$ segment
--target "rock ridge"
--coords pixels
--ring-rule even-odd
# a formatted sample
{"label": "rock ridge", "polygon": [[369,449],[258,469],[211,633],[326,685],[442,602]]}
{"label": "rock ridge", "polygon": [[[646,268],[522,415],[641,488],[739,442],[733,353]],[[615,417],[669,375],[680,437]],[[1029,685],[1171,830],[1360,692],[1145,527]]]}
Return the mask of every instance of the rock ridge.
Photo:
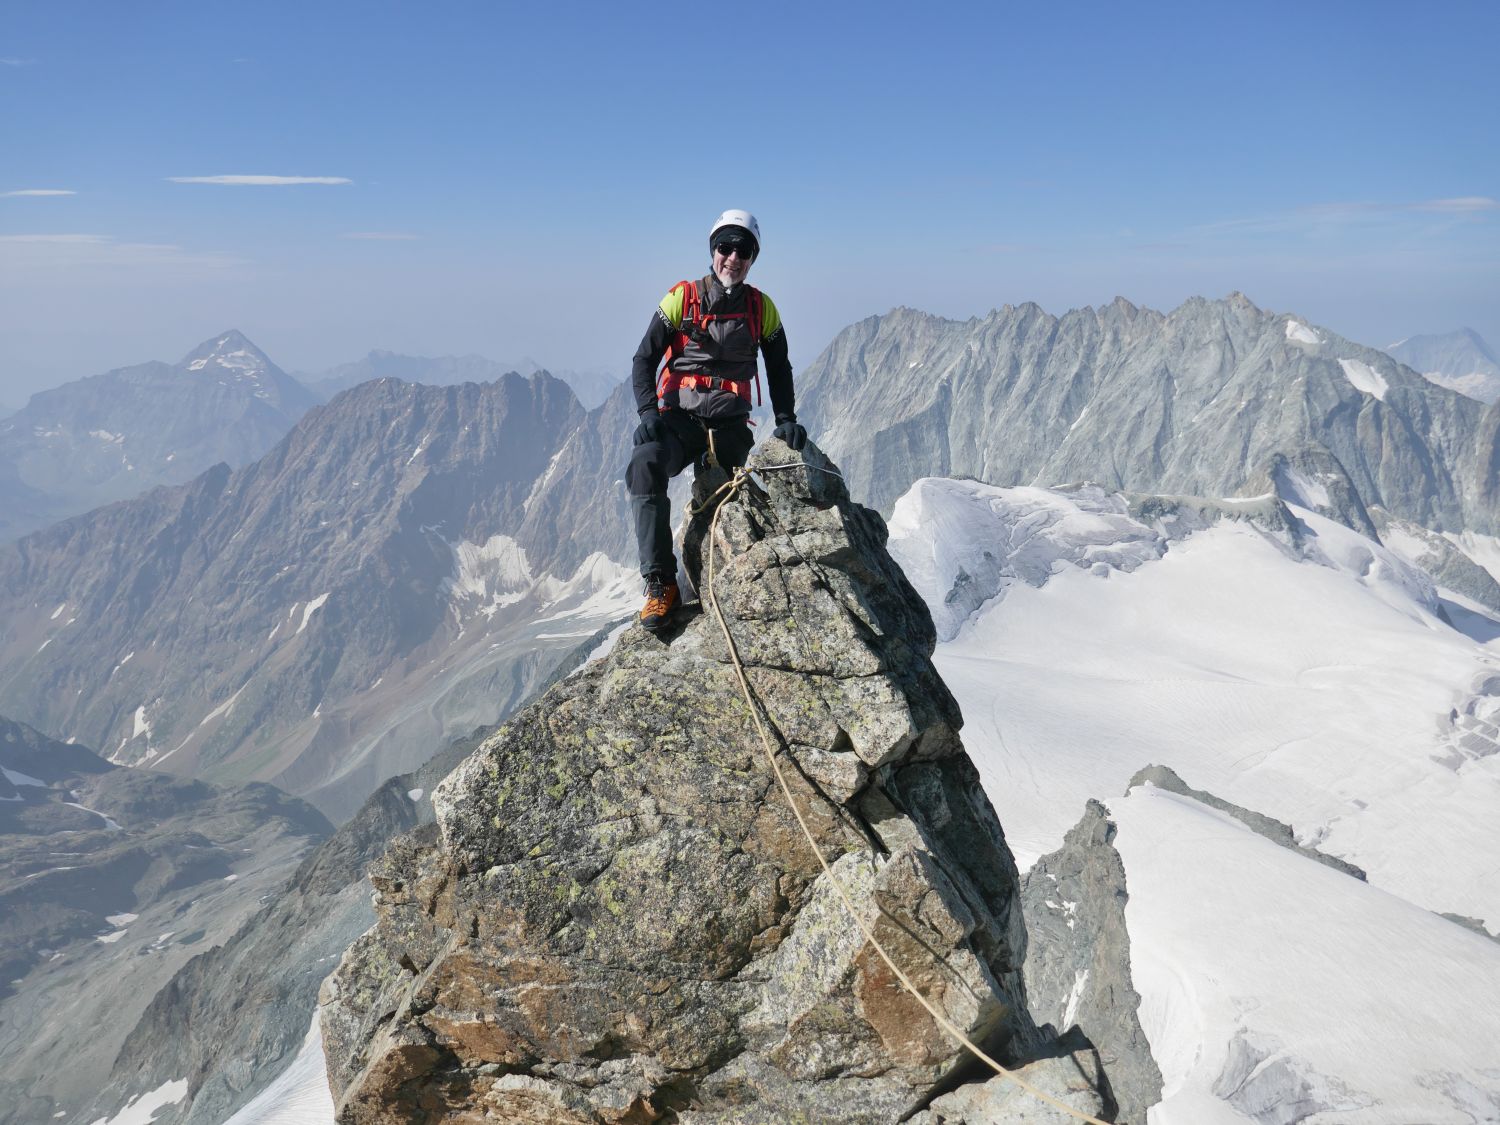
{"label": "rock ridge", "polygon": [[[812,1120],[827,1122],[1062,1120],[1040,1103],[999,1111],[1014,1091],[989,1082],[893,978],[846,915],[774,784],[715,620],[685,611],[663,636],[629,629],[609,655],[559,684],[481,745],[432,795],[437,824],[400,838],[373,871],[377,924],[351,947],[321,995],[324,1040],[340,1123],[414,1120],[713,1123]],[[854,504],[833,471],[765,472],[722,506],[716,592],[813,834],[869,925],[942,1011],[981,1045],[1090,1114],[1104,1109],[1093,1051],[1071,1051],[1031,1022],[1022,975],[1027,946],[1015,863],[958,735],[960,711],[930,662],[936,634],[928,611],[885,550],[886,526],[876,513]],[[752,470],[799,459],[773,440],[752,457]],[[834,469],[809,446],[806,465]]]}

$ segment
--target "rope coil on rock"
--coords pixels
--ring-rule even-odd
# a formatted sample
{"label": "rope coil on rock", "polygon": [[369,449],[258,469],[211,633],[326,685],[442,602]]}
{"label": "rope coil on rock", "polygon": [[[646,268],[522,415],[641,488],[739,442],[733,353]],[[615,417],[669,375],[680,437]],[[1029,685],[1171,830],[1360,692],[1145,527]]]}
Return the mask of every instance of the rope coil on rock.
{"label": "rope coil on rock", "polygon": [[[725,504],[752,477],[748,469],[736,468],[731,478],[696,509],[700,512],[722,496],[710,523],[704,588],[700,593],[702,600],[711,608],[724,636],[731,661],[773,773],[803,834],[845,908],[873,949],[906,990],[916,999],[940,1027],[1000,1076],[1008,1079],[1038,1099],[1077,1120],[1096,1125],[1108,1125],[1102,1120],[1075,1109],[1032,1084],[988,1055],[956,1025],[940,1012],[896,963],[858,912],[849,894],[835,874],[813,835],[785,777],[741,662],[733,639],[713,588],[719,517]],[[833,470],[800,462],[758,467],[757,472],[772,472],[799,468],[821,472],[843,479],[841,474]]]}

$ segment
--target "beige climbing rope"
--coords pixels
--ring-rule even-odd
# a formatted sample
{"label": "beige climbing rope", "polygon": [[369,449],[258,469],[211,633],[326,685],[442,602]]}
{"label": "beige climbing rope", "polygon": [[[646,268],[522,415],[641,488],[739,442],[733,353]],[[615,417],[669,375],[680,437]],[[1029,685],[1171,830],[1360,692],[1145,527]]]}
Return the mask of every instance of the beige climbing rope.
{"label": "beige climbing rope", "polygon": [[[873,949],[902,985],[923,1007],[936,1023],[997,1074],[1010,1080],[1035,1097],[1073,1118],[1094,1125],[1107,1125],[1103,1121],[1071,1107],[1027,1081],[989,1056],[958,1027],[942,1014],[897,964],[856,909],[847,891],[834,873],[811,831],[785,777],[766,729],[725,618],[713,589],[719,517],[724,505],[751,477],[747,468],[736,468],[731,479],[700,506],[700,510],[722,495],[722,499],[711,520],[708,539],[707,574],[702,600],[710,606],[723,633],[733,667],[774,775],[808,843],[847,911]],[[794,462],[757,468],[758,473],[803,468],[842,477],[838,472],[817,466]]]}

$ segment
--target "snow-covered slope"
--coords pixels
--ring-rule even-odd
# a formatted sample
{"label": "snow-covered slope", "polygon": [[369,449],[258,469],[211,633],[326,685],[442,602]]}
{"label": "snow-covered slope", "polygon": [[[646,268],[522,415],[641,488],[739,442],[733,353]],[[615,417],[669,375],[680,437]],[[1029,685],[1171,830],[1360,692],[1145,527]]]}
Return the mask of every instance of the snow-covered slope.
{"label": "snow-covered slope", "polygon": [[333,1125],[334,1109],[326,1072],[319,1020],[315,1016],[299,1052],[291,1064],[259,1095],[231,1117],[224,1125]]}
{"label": "snow-covered slope", "polygon": [[[1153,1125],[1296,1121],[1380,1123],[1500,1121],[1500,945],[1437,914],[1449,911],[1500,930],[1498,730],[1500,651],[1447,623],[1468,621],[1476,638],[1495,636],[1493,621],[1449,611],[1451,600],[1428,576],[1373,540],[1276,500],[1220,503],[1120,496],[1089,487],[1064,492],[923,479],[895,506],[890,547],[934,611],[942,638],[935,661],[965,711],[964,738],[1023,868],[1059,844],[1091,795],[1110,804],[1131,897],[1126,911],[1143,1023],[1167,1085]],[[1199,802],[1143,786],[1122,797],[1132,774],[1149,763],[1167,764],[1196,788],[1293,825],[1298,839],[1368,871],[1366,884],[1261,837]]]}
{"label": "snow-covered slope", "polygon": [[[1170,765],[1190,783],[1294,825],[1299,837],[1368,870],[1372,881],[1429,908],[1483,917],[1500,929],[1500,887],[1475,880],[1474,857],[1500,855],[1500,824],[1487,813],[1500,793],[1500,762],[1491,725],[1462,722],[1500,711],[1500,656],[1439,618],[1440,598],[1426,576],[1374,542],[1306,511],[1296,510],[1307,532],[1268,530],[1261,520],[1223,518],[1183,538],[1160,517],[1151,524],[1129,516],[1126,500],[1094,490],[1065,493],[926,479],[901,500],[892,521],[892,551],[940,614],[958,581],[952,571],[963,550],[989,549],[1003,575],[995,595],[938,649],[938,668],[958,696],[984,704],[966,709],[965,741],[1001,792],[996,806],[1022,863],[1057,846],[1087,797],[1120,794],[1133,772],[1152,762]],[[944,528],[938,563],[924,529]]]}
{"label": "snow-covered slope", "polygon": [[1143,998],[1140,1017],[1164,1079],[1164,1098],[1148,1117],[1152,1125],[1242,1125],[1247,1120],[1452,1125],[1500,1121],[1500,945],[1388,893],[1302,857],[1193,800],[1147,786],[1109,803],[1128,880],[1127,925],[1131,936],[1133,982]]}

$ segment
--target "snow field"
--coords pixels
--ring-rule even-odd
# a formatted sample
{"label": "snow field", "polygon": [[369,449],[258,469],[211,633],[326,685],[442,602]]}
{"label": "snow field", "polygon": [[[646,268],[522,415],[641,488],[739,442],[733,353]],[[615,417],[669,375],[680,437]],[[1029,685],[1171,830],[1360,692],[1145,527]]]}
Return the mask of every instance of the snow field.
{"label": "snow field", "polygon": [[[1486,812],[1500,800],[1500,754],[1469,761],[1456,771],[1436,762],[1443,722],[1479,675],[1500,669],[1497,655],[1439,621],[1427,608],[1422,583],[1382,548],[1309,513],[1300,513],[1318,533],[1315,549],[1351,570],[1294,559],[1249,523],[1225,522],[1172,544],[1162,559],[1104,577],[1065,563],[1041,588],[1013,582],[936,652],[937,667],[965,709],[964,737],[1023,869],[1057,846],[1088,798],[1120,795],[1132,774],[1151,762],[1172,767],[1190,784],[1291,824],[1300,838],[1367,869],[1373,882],[1428,908],[1500,921],[1500,884],[1474,867],[1476,859],[1500,855],[1500,823]],[[944,597],[930,575],[912,575],[930,605]],[[904,527],[899,506],[891,535]]]}
{"label": "snow field", "polygon": [[[1144,999],[1139,1015],[1165,1080],[1164,1099],[1149,1115],[1153,1125],[1243,1125],[1249,1110],[1311,1098],[1327,1107],[1310,1121],[1441,1125],[1500,1120],[1500,946],[1420,908],[1272,843],[1221,812],[1148,785],[1109,802],[1128,882],[1127,924],[1131,937],[1133,982]],[[1265,1056],[1242,1085],[1225,1076],[1235,1042]],[[1464,1087],[1483,1084],[1495,1093],[1488,1098]]]}
{"label": "snow field", "polygon": [[[1444,624],[1432,580],[1378,544],[1304,510],[1293,510],[1309,532],[1299,553],[1287,536],[1228,519],[1149,553],[1141,524],[1121,530],[1114,552],[1079,511],[1079,495],[924,480],[896,504],[890,545],[945,633],[934,659],[965,714],[964,740],[1023,870],[1059,845],[1091,796],[1109,804],[1126,873],[1134,985],[1143,997],[1140,1018],[1165,1079],[1164,1101],[1150,1112],[1149,1125],[1243,1125],[1244,1121],[1412,1125],[1500,1121],[1500,945],[1438,916],[1440,910],[1478,917],[1499,930],[1500,756],[1482,741],[1459,754],[1453,716],[1488,698],[1500,651]],[[1132,773],[1151,762],[1172,767],[1191,785],[1291,824],[1300,840],[1366,868],[1368,885],[1283,848],[1200,803],[1146,786],[1120,797]],[[954,579],[987,564],[993,597],[977,608],[958,597]]]}

